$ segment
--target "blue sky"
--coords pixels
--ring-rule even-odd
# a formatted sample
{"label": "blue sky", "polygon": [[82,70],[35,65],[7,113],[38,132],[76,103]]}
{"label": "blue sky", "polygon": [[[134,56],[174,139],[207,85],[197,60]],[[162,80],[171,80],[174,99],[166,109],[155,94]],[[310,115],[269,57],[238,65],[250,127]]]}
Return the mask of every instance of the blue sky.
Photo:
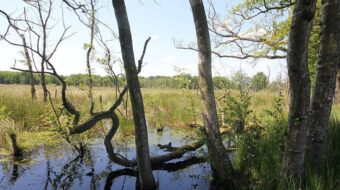
{"label": "blue sky", "polygon": [[[195,34],[194,25],[190,8],[189,1],[185,0],[158,0],[156,4],[153,0],[126,0],[126,4],[133,38],[135,54],[136,60],[140,56],[143,45],[148,36],[152,37],[147,50],[146,57],[144,58],[145,64],[141,76],[160,75],[166,75],[170,76],[176,74],[175,67],[183,68],[187,72],[197,76],[197,60],[198,56],[196,52],[176,49],[173,43],[173,39],[189,42],[195,42]],[[85,51],[82,46],[89,38],[89,33],[88,29],[79,23],[72,12],[65,10],[65,20],[68,25],[72,25],[70,33],[76,32],[74,36],[67,40],[62,44],[53,58],[53,62],[59,73],[66,75],[74,73],[85,73]],[[257,60],[255,65],[253,60],[221,59],[213,57],[213,75],[230,76],[240,68],[250,76],[260,71],[267,73],[269,67],[272,81],[277,75],[280,71],[285,76],[285,60],[276,61],[262,60]],[[1,62],[0,63],[0,70],[9,70],[13,64],[15,59],[22,59],[19,54],[20,48],[10,46],[4,42],[0,42],[0,48],[6,51],[0,51]],[[99,18],[116,30],[116,22],[111,2],[111,0],[103,0],[98,4],[101,8],[99,14]],[[17,14],[22,11],[23,3],[19,0],[11,0],[0,9]],[[215,6],[218,13],[223,14],[228,8],[225,1],[214,0]],[[93,63],[94,73],[104,75],[105,73],[100,65]],[[57,26],[49,35],[52,43],[60,33]],[[117,56],[119,56],[119,45],[117,39],[111,43]],[[56,4],[54,11],[60,13],[60,4],[59,0],[55,0]],[[3,24],[0,24],[0,31],[3,31]],[[55,20],[58,20],[58,15],[54,15]],[[117,70],[122,70],[117,65]],[[237,3],[237,1],[228,1],[230,2]],[[0,20],[1,23],[5,20]]]}

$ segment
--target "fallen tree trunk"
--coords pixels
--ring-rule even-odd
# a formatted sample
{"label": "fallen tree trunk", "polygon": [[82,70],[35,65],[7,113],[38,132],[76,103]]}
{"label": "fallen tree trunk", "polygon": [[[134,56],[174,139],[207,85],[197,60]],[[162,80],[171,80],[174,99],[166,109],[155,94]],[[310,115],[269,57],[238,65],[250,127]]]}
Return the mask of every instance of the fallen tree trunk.
{"label": "fallen tree trunk", "polygon": [[[206,161],[206,159],[197,157],[191,157],[185,160],[172,163],[164,163],[160,165],[156,166],[152,166],[153,171],[154,170],[164,170],[169,172],[173,172],[189,167],[193,165],[202,163]],[[112,184],[115,179],[121,176],[127,176],[138,177],[138,171],[133,169],[128,168],[124,168],[126,169],[117,170],[110,173],[107,177],[104,189],[107,190],[111,189]],[[136,186],[138,187],[138,179],[136,182]]]}
{"label": "fallen tree trunk", "polygon": [[[110,159],[111,160],[116,163],[126,167],[133,167],[137,165],[137,161],[135,160],[130,160],[117,153],[114,152],[114,149],[112,144],[111,141],[116,133],[119,127],[119,121],[118,116],[114,113],[111,118],[112,122],[112,124],[111,128],[105,137],[104,142],[105,147]],[[201,139],[189,145],[185,145],[181,147],[177,148],[177,146],[174,150],[167,154],[154,157],[150,157],[152,167],[154,167],[158,165],[160,165],[171,160],[181,158],[185,153],[189,152],[194,151],[203,146],[205,143],[204,139]]]}
{"label": "fallen tree trunk", "polygon": [[[180,147],[171,147],[170,149],[171,144],[172,143],[170,143],[166,145],[161,145],[159,144],[160,149],[164,148],[168,148],[169,153],[162,155],[150,158],[151,164],[153,169],[154,167],[160,166],[169,161],[183,157],[186,153],[195,151],[205,145],[205,140],[206,139],[202,138],[193,143],[188,145],[184,145]],[[117,131],[119,127],[119,119],[116,113],[113,113],[112,118],[111,116],[112,124],[112,125],[109,131],[106,135],[104,140],[104,144],[106,148],[107,153],[109,156],[110,160],[120,165],[127,167],[133,167],[137,165],[137,161],[133,159],[134,160],[130,160],[127,158],[118,153],[115,153],[114,148],[111,142]],[[227,134],[227,130],[222,130],[220,135],[223,135]],[[226,149],[226,151],[232,151],[236,149],[229,149],[231,150]]]}

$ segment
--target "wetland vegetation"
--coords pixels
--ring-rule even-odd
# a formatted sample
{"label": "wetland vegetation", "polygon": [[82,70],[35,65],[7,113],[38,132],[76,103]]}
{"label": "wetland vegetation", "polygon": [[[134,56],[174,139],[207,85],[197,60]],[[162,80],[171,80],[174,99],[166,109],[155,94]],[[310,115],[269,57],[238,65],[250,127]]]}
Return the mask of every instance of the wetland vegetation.
{"label": "wetland vegetation", "polygon": [[[261,1],[257,0],[234,1],[226,10],[220,11],[221,1],[189,0],[185,5],[190,10],[191,36],[195,38],[194,42],[173,39],[173,44],[178,51],[189,50],[198,56],[196,67],[197,76],[191,74],[193,69],[188,70],[175,66],[175,76],[141,76],[145,68],[151,37],[142,40],[143,44],[135,53],[132,38],[148,28],[132,22],[138,29],[138,33],[131,33],[137,28],[131,27],[125,0],[100,1],[92,0],[81,2],[73,0],[19,0],[12,4],[21,10],[1,9],[0,41],[1,49],[17,47],[20,51],[20,59],[16,55],[11,71],[0,71],[0,189],[138,189],[142,190],[169,189],[195,189],[228,190],[259,189],[270,190],[301,189],[332,190],[340,187],[340,79],[340,2],[332,0]],[[270,76],[273,66],[268,66],[267,72],[263,71],[247,76],[251,69],[235,69],[232,75],[222,76],[217,68],[214,77],[212,69],[217,59],[226,60],[236,59],[241,60],[250,59],[262,63],[266,60],[286,60],[287,66],[279,72],[275,71],[277,78]],[[65,53],[77,49],[63,46],[76,34],[82,45],[83,58]],[[76,66],[81,62],[87,74],[63,74],[71,65],[61,67],[61,59],[68,63],[75,58]],[[158,44],[154,54],[162,54],[163,45]],[[95,74],[97,69],[104,71],[103,76]],[[112,19],[108,21],[106,17],[115,18],[114,26]],[[75,25],[77,31],[70,32]],[[159,5],[158,0],[152,3]],[[145,11],[143,15],[151,15]],[[161,20],[153,16],[155,21]]]}

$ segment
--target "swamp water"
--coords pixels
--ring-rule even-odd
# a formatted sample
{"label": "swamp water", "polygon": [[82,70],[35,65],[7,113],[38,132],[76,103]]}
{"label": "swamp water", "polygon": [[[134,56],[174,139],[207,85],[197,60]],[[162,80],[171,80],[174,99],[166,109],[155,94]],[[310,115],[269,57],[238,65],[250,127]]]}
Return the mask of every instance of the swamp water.
{"label": "swamp water", "polygon": [[[109,189],[130,190],[135,189],[138,184],[135,171],[121,166],[109,161],[102,139],[96,139],[88,146],[88,150],[81,159],[68,145],[61,145],[53,148],[49,148],[42,146],[31,152],[29,156],[23,160],[16,161],[0,154],[0,189],[36,190],[43,189],[89,189],[94,190]],[[209,181],[210,172],[209,165],[201,160],[193,157],[192,153],[188,153],[181,159],[173,160],[168,164],[152,172],[158,184],[160,190],[168,190],[209,189]],[[173,147],[176,147],[193,142],[197,135],[193,130],[172,128],[164,128],[163,132],[157,132],[156,129],[149,129],[149,140],[151,155],[161,155],[167,153],[158,148],[156,144],[167,144],[171,142]],[[114,140],[115,151],[131,159],[135,157],[134,138],[125,138],[124,143],[118,140]],[[203,149],[200,149],[194,153],[196,155],[204,153]]]}

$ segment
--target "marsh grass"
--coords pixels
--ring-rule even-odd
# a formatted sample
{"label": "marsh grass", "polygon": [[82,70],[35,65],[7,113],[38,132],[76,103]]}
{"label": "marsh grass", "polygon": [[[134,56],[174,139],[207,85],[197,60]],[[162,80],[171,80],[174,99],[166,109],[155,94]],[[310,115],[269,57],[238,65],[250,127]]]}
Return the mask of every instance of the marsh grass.
{"label": "marsh grass", "polygon": [[[260,137],[251,133],[244,133],[236,142],[237,150],[236,148],[234,163],[237,169],[245,173],[250,180],[251,189],[258,189],[269,190],[276,189],[280,190],[293,189],[323,190],[334,189],[339,189],[340,185],[340,146],[338,146],[340,137],[340,105],[334,105],[328,129],[327,150],[326,160],[323,169],[316,171],[311,168],[313,167],[306,164],[305,169],[305,177],[302,183],[297,184],[291,177],[285,177],[281,175],[282,161],[284,148],[285,132],[288,124],[287,121],[287,101],[285,97],[283,97],[283,112],[280,112],[279,106],[277,105],[278,101],[274,101],[269,107],[271,110],[265,111],[259,119],[261,120],[261,133]],[[245,159],[250,156],[252,159]],[[258,100],[260,98],[253,98]]]}
{"label": "marsh grass", "polygon": [[[277,189],[337,189],[340,185],[340,148],[339,144],[340,134],[340,104],[334,105],[328,131],[327,158],[323,171],[315,172],[306,167],[306,181],[302,184],[296,184],[290,178],[283,178],[280,174],[285,134],[287,125],[288,97],[284,93],[280,105],[275,105],[275,98],[279,95],[271,91],[264,90],[257,92],[249,92],[252,113],[246,125],[251,128],[234,140],[237,147],[233,157],[236,168],[246,173],[251,181],[251,189],[262,189],[266,190]],[[30,99],[29,86],[19,85],[0,85],[0,119],[3,123],[0,127],[0,141],[2,154],[10,145],[6,136],[12,129],[17,134],[19,145],[27,150],[43,145],[53,146],[60,143],[62,139],[53,126],[50,118],[52,113],[51,106],[42,102],[41,87],[37,88],[38,100],[34,101]],[[196,90],[174,89],[142,89],[144,103],[148,126],[152,128],[165,127],[184,127],[191,123],[202,123],[201,116],[201,100]],[[87,90],[69,86],[67,93],[70,100],[83,114],[82,121],[89,116],[88,112],[89,108]],[[94,87],[95,111],[108,109],[115,100],[115,92],[114,88]],[[128,103],[127,116],[123,107],[119,107],[120,126],[119,131],[121,137],[131,137],[135,134],[130,101]],[[110,123],[104,120],[85,136],[90,139],[91,134],[99,134],[108,129]],[[60,86],[49,86],[55,106],[61,107],[60,94]],[[218,99],[224,95],[224,91],[218,89],[215,96],[219,113],[226,105]],[[230,96],[237,96],[239,92],[232,90]],[[57,97],[53,96],[57,89]],[[98,101],[102,96],[102,104]]]}
{"label": "marsh grass", "polygon": [[164,125],[172,127],[183,127],[188,124],[196,122],[198,123],[202,123],[201,116],[200,117],[201,104],[199,98],[195,90],[188,90],[180,89],[178,90],[147,90],[143,91],[143,95],[146,113],[149,125],[152,127],[164,126]]}

